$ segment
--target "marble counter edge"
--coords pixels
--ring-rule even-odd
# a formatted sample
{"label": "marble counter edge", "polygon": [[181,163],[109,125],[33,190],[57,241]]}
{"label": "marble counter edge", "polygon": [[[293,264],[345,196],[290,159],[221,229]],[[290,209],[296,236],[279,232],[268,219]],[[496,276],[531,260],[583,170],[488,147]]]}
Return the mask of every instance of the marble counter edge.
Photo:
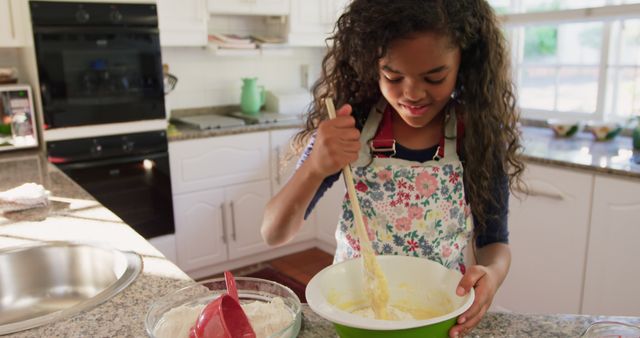
{"label": "marble counter edge", "polygon": [[581,164],[573,162],[547,158],[534,156],[524,154],[520,156],[528,162],[546,165],[552,165],[561,168],[578,169],[591,174],[604,174],[622,178],[640,179],[640,172],[631,171],[598,166]]}

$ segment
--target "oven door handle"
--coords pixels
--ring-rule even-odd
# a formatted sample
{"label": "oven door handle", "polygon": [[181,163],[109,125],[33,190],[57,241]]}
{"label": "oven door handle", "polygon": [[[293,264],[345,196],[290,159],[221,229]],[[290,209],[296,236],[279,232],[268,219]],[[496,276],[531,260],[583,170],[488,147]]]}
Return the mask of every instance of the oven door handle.
{"label": "oven door handle", "polygon": [[119,33],[154,33],[159,34],[159,29],[152,27],[111,27],[113,26],[105,27],[87,27],[83,26],[79,27],[58,27],[47,26],[43,27],[34,27],[34,34],[43,33],[71,33],[81,35],[88,33],[102,33],[106,34]]}
{"label": "oven door handle", "polygon": [[86,162],[78,162],[63,164],[56,164],[57,167],[62,170],[85,169],[111,165],[115,164],[132,163],[142,161],[146,159],[154,160],[155,159],[159,159],[167,157],[168,153],[151,153],[153,154],[142,155],[131,157],[122,157]]}

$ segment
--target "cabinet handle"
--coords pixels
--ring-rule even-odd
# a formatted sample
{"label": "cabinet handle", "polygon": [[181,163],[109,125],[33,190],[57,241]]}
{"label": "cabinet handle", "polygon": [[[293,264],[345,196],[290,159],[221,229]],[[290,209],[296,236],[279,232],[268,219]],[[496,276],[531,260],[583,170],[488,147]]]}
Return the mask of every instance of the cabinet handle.
{"label": "cabinet handle", "polygon": [[276,182],[279,186],[281,183],[281,170],[280,166],[281,160],[281,153],[280,146],[277,146],[275,150],[276,152],[276,166],[275,164],[276,172]]}
{"label": "cabinet handle", "polygon": [[225,210],[224,203],[221,203],[220,205],[222,220],[222,239],[224,244],[227,244],[226,223],[226,214]]}
{"label": "cabinet handle", "polygon": [[200,1],[200,10],[198,14],[198,19],[201,20],[206,21],[207,18],[206,13],[208,13],[208,9],[207,2],[205,1]]}
{"label": "cabinet handle", "polygon": [[232,224],[232,230],[231,237],[233,241],[236,241],[236,230],[235,217],[234,204],[232,200],[230,203],[231,212]]}
{"label": "cabinet handle", "polygon": [[12,1],[10,0],[8,2],[9,21],[9,25],[12,39],[14,40],[16,39],[16,35],[14,19],[15,14],[13,10],[13,8]]}
{"label": "cabinet handle", "polygon": [[524,190],[519,188],[515,189],[519,192],[524,194],[528,196],[539,197],[544,197],[557,200],[564,200],[565,198],[564,194],[558,193],[554,193],[543,191],[542,191],[535,189],[528,189]]}

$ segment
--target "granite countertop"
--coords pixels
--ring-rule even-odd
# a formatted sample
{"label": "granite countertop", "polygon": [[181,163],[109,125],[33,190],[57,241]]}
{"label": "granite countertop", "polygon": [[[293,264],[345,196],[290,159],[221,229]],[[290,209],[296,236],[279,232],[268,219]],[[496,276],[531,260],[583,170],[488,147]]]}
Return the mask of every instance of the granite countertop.
{"label": "granite countertop", "polygon": [[633,150],[632,139],[626,136],[619,136],[610,141],[596,142],[591,134],[585,132],[579,133],[569,138],[557,138],[549,128],[527,127],[522,127],[522,141],[524,148],[524,156],[527,161],[588,170],[597,173],[601,173],[640,179],[640,150]]}
{"label": "granite countertop", "polygon": [[[631,137],[619,136],[610,141],[596,142],[591,134],[584,132],[579,133],[570,138],[556,138],[551,129],[531,126],[524,126],[522,130],[522,144],[524,148],[523,157],[530,162],[570,168],[577,168],[593,172],[640,179],[640,165],[634,161],[640,162],[640,150],[633,150]],[[303,128],[304,120],[290,120],[276,123],[250,124],[243,126],[209,130],[201,130],[182,124],[174,123],[169,132],[169,141],[176,141],[272,130],[290,128]],[[217,110],[197,109],[178,111],[179,116],[187,116],[191,114],[224,114],[225,110]]]}
{"label": "granite countertop", "polygon": [[32,243],[51,241],[66,241],[100,243],[126,251],[135,251],[143,257],[143,270],[136,280],[123,291],[105,303],[67,319],[43,326],[9,335],[6,337],[145,337],[144,319],[149,307],[156,299],[173,291],[193,283],[191,279],[143,238],[110,211],[96,201],[87,193],[54,166],[46,162],[45,158],[36,154],[31,155],[16,155],[7,153],[0,155],[0,192],[28,182],[40,183],[51,192],[51,202],[49,207],[10,213],[0,214],[0,249]]}
{"label": "granite countertop", "polygon": [[[592,323],[602,321],[616,321],[640,326],[640,317],[621,317],[603,316],[569,315],[564,314],[552,315],[521,314],[498,312],[488,312],[477,327],[469,333],[466,337],[496,337],[513,338],[534,337],[557,338],[579,337]],[[299,338],[320,338],[337,337],[332,324],[316,314],[305,304],[303,308],[303,318],[302,329]]]}
{"label": "granite countertop", "polygon": [[240,119],[236,116],[230,115],[240,109],[238,106],[222,106],[220,107],[211,107],[173,110],[171,113],[172,118],[168,133],[168,138],[169,142],[186,140],[238,134],[291,128],[302,128],[304,122],[301,118],[267,123],[256,123],[249,121],[245,121],[246,125],[234,127],[230,127],[218,129],[201,130],[192,126],[181,123],[175,120],[178,118],[187,116],[206,115],[220,115]]}

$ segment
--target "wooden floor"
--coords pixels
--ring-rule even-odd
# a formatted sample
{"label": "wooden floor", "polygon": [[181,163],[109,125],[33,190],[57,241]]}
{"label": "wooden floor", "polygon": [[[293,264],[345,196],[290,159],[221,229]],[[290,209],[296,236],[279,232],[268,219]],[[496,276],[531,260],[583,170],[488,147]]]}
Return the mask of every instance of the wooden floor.
{"label": "wooden floor", "polygon": [[333,260],[333,256],[317,248],[314,248],[285,256],[266,262],[277,270],[289,276],[306,285],[314,275],[326,267],[332,264]]}
{"label": "wooden floor", "polygon": [[[232,273],[237,276],[241,276],[258,270],[266,265],[269,265],[280,272],[292,278],[305,285],[307,285],[311,278],[317,273],[327,266],[331,265],[333,261],[333,256],[317,248],[313,248],[257,264],[232,270]],[[216,275],[210,276],[198,279],[201,280],[224,277],[221,273]]]}

